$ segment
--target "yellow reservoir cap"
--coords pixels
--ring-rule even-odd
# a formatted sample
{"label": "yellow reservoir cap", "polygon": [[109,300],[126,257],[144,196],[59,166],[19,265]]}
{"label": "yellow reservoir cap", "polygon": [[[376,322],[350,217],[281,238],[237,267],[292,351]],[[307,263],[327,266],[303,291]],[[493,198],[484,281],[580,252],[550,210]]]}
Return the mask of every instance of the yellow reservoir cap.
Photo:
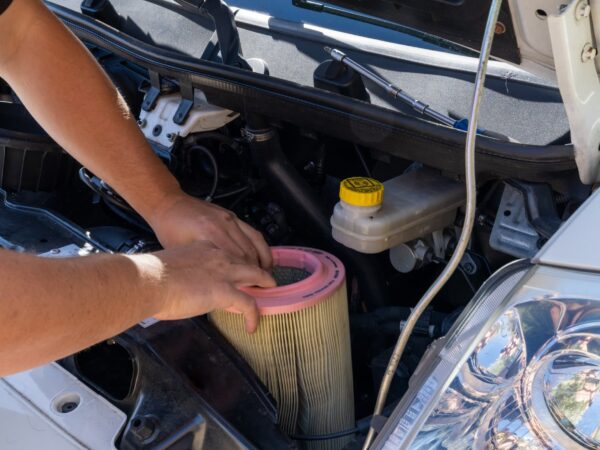
{"label": "yellow reservoir cap", "polygon": [[339,196],[342,201],[353,206],[360,206],[369,207],[381,205],[383,199],[384,187],[382,183],[374,179],[366,177],[351,177],[343,180],[340,185],[340,191]]}

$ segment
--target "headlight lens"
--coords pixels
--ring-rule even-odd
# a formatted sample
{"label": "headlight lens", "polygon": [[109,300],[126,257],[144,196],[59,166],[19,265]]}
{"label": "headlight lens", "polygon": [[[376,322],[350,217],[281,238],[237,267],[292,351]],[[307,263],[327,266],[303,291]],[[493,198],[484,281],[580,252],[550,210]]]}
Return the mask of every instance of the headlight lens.
{"label": "headlight lens", "polygon": [[504,270],[486,285],[440,346],[432,350],[420,367],[408,392],[375,443],[375,448],[448,449],[499,449],[600,448],[600,275],[543,267],[526,268],[521,262]]}

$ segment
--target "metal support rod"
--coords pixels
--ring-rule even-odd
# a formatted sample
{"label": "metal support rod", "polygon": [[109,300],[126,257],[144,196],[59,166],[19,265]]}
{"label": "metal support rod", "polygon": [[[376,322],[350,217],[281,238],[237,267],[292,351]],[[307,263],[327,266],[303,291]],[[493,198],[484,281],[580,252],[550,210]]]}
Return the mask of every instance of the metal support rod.
{"label": "metal support rod", "polygon": [[344,53],[338,49],[325,47],[325,51],[335,60],[351,68],[364,77],[368,79],[384,90],[389,96],[398,99],[407,104],[420,114],[433,118],[435,120],[451,127],[455,126],[456,120],[431,108],[425,103],[413,97],[391,83],[365,67],[350,58]]}
{"label": "metal support rod", "polygon": [[[442,272],[426,292],[410,314],[396,344],[382,380],[375,407],[373,417],[378,416],[382,413],[392,381],[409,338],[419,318],[456,270],[460,263],[470,240],[475,217],[476,197],[475,147],[480,106],[484,90],[484,85],[494,34],[495,26],[497,22],[502,0],[493,0],[491,4],[481,49],[476,77],[471,111],[470,115],[465,149],[466,197],[466,211],[463,227],[455,250],[450,260]],[[375,436],[375,430],[371,426],[362,450],[368,450]]]}

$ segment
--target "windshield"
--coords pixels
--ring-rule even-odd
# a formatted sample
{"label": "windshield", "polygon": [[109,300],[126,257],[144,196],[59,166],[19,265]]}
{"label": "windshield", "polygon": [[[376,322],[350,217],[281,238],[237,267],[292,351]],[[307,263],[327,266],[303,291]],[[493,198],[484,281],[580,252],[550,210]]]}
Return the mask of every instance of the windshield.
{"label": "windshield", "polygon": [[228,5],[234,8],[240,8],[260,12],[279,19],[321,27],[389,42],[437,50],[447,50],[442,47],[409,34],[398,31],[336,15],[318,12],[296,6],[289,0],[228,0]]}

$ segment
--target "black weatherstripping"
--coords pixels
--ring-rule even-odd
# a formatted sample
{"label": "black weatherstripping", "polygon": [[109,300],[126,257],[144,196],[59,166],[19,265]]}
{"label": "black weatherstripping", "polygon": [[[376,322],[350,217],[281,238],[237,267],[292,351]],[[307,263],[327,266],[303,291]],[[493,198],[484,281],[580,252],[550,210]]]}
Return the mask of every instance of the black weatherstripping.
{"label": "black weatherstripping", "polygon": [[[49,3],[52,10],[83,40],[105,48],[142,66],[155,71],[164,76],[190,83],[203,90],[212,103],[243,113],[255,113],[268,117],[289,122],[330,136],[352,141],[360,145],[379,150],[404,159],[416,161],[453,173],[463,174],[464,133],[443,127],[376,106],[294,83],[207,61],[201,61],[179,53],[141,42],[71,10]],[[513,177],[531,181],[543,181],[573,172],[576,168],[571,147],[560,145],[537,146],[501,142],[489,139],[479,138],[477,144],[477,163],[479,176]]]}

